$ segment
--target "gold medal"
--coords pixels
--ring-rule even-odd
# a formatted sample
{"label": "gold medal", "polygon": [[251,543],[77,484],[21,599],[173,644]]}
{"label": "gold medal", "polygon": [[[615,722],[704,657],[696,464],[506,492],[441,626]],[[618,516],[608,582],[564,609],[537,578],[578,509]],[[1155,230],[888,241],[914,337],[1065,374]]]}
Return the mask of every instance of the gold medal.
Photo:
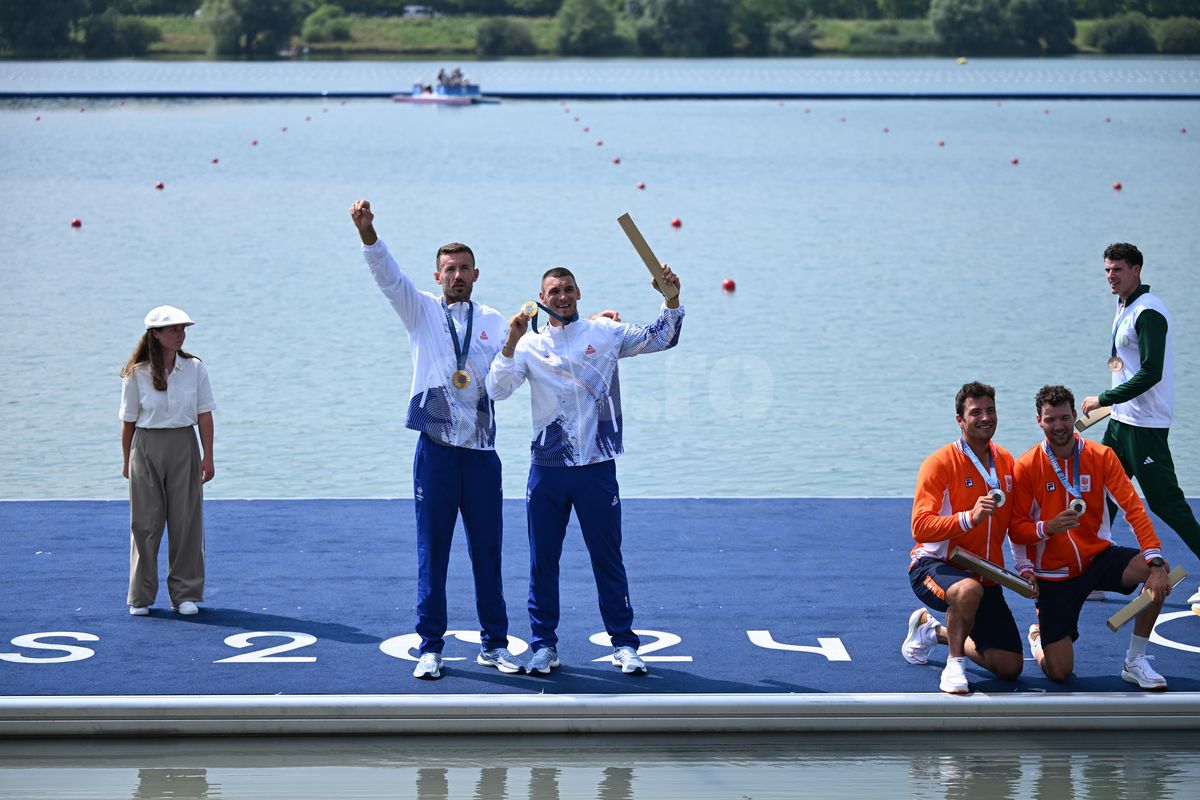
{"label": "gold medal", "polygon": [[521,305],[519,313],[527,317],[532,317],[536,315],[538,311],[537,304],[531,300],[527,300]]}
{"label": "gold medal", "polygon": [[1006,501],[1006,495],[1001,489],[995,488],[990,491],[989,494],[994,501],[997,508],[1003,507]]}
{"label": "gold medal", "polygon": [[1068,503],[1068,508],[1073,511],[1082,516],[1086,510],[1086,503],[1080,498],[1075,498]]}
{"label": "gold medal", "polygon": [[452,384],[458,389],[463,389],[470,385],[471,381],[470,375],[464,370],[458,370],[452,374],[451,380]]}
{"label": "gold medal", "polygon": [[1122,370],[1124,366],[1123,360],[1118,356],[1114,355],[1107,362],[1110,371],[1117,372]]}

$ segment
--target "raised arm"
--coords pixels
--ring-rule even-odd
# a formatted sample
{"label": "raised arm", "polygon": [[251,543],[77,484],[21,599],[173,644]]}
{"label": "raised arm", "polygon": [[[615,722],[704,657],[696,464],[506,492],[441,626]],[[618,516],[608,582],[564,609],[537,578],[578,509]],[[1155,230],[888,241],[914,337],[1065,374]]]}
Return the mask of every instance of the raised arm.
{"label": "raised arm", "polygon": [[364,258],[378,287],[391,304],[407,329],[411,330],[419,322],[428,299],[400,268],[383,241],[379,239],[373,225],[374,215],[367,200],[358,200],[350,207],[350,215],[360,236]]}

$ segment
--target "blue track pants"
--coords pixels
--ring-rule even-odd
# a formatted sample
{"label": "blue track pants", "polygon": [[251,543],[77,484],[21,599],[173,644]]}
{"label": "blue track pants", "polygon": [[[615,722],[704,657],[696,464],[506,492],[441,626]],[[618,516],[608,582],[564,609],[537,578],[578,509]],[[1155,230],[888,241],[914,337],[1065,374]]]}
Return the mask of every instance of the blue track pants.
{"label": "blue track pants", "polygon": [[575,467],[546,467],[532,464],[527,487],[527,516],[530,547],[531,571],[528,607],[533,638],[530,648],[557,646],[556,630],[560,619],[559,564],[570,512],[574,508],[590,558],[598,594],[601,617],[614,646],[641,646],[632,629],[634,614],[629,598],[628,584],[621,554],[621,513],[615,461],[610,460],[591,465]]}
{"label": "blue track pants", "polygon": [[461,511],[474,578],[476,605],[483,649],[507,647],[508,620],[501,575],[502,551],[502,509],[501,464],[495,451],[440,445],[422,433],[417,446],[413,466],[418,558],[418,588],[416,632],[421,636],[420,652],[442,652],[447,628],[446,583],[454,526]]}

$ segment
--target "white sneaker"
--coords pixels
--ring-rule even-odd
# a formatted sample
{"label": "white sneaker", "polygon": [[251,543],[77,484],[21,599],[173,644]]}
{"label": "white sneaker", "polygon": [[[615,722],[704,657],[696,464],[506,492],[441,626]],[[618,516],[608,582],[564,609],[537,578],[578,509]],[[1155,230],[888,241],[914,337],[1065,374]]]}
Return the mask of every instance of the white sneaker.
{"label": "white sneaker", "polygon": [[542,647],[537,649],[531,657],[525,668],[526,673],[531,674],[549,674],[554,668],[558,668],[560,664],[555,647]]}
{"label": "white sneaker", "polygon": [[196,603],[191,601],[183,601],[175,610],[182,615],[194,615],[198,613],[199,609]]}
{"label": "white sneaker", "polygon": [[1191,606],[1191,610],[1196,614],[1200,614],[1200,590],[1196,590],[1198,591],[1188,598],[1187,603]]}
{"label": "white sneaker", "polygon": [[918,608],[910,615],[906,637],[901,646],[901,654],[908,663],[922,665],[928,662],[928,650],[938,644],[937,633],[938,622],[923,608]]}
{"label": "white sneaker", "polygon": [[129,611],[130,615],[137,616],[144,616],[149,615],[150,610],[148,606],[144,607],[130,606]]}
{"label": "white sneaker", "polygon": [[1104,591],[1100,590],[1094,590],[1089,593],[1085,599],[1085,601],[1106,601],[1107,597]]}
{"label": "white sneaker", "polygon": [[414,677],[422,679],[439,679],[441,676],[441,671],[443,663],[441,655],[435,652],[427,652],[421,654],[413,673]]}
{"label": "white sneaker", "polygon": [[1167,689],[1167,683],[1164,677],[1156,672],[1148,663],[1154,656],[1141,655],[1130,660],[1127,656],[1121,675],[1122,679],[1127,682],[1135,684],[1144,689],[1155,691],[1162,691]]}
{"label": "white sneaker", "polygon": [[645,663],[632,646],[622,646],[615,649],[614,658],[616,664],[624,674],[647,674],[647,668]]}
{"label": "white sneaker", "polygon": [[487,650],[482,650],[477,656],[477,663],[486,666],[491,666],[506,674],[516,674],[522,671],[521,665],[515,662],[509,650],[505,648],[495,648]]}
{"label": "white sneaker", "polygon": [[1042,655],[1042,645],[1040,635],[1040,624],[1032,624],[1029,629],[1027,637],[1031,650],[1032,655],[1040,663]]}
{"label": "white sneaker", "polygon": [[952,694],[964,695],[969,693],[969,685],[964,669],[965,657],[949,657],[941,675],[940,686],[941,691]]}

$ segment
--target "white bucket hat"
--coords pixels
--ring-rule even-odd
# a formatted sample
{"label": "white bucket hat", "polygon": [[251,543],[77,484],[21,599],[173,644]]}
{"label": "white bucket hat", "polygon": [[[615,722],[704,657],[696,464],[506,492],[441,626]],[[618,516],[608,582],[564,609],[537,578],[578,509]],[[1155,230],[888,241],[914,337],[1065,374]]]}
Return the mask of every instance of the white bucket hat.
{"label": "white bucket hat", "polygon": [[189,326],[196,323],[182,310],[166,304],[152,309],[144,319],[146,330],[175,325]]}

